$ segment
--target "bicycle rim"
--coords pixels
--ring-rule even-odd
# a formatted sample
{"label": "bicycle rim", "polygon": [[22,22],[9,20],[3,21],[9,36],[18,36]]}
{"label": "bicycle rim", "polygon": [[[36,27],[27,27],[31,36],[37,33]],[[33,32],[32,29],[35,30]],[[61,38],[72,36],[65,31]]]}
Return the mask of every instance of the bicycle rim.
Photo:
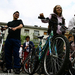
{"label": "bicycle rim", "polygon": [[[65,69],[67,63],[69,59],[69,43],[67,39],[68,38],[63,37],[65,36],[59,35],[57,36],[56,36],[52,39],[51,48],[51,53],[50,55],[49,46],[47,49],[44,60],[44,68],[46,75],[61,75],[61,74]],[[56,50],[55,51],[55,49],[56,49]]]}
{"label": "bicycle rim", "polygon": [[34,55],[29,55],[28,57],[24,62],[24,71],[29,74],[33,74],[35,71],[35,66],[36,62],[35,57]]}

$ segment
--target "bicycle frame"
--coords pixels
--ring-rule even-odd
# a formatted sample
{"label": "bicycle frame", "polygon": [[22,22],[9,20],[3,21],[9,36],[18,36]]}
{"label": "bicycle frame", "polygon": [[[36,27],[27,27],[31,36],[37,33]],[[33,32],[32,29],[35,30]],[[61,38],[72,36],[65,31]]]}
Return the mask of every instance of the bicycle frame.
{"label": "bicycle frame", "polygon": [[55,48],[56,55],[52,55],[51,48],[51,43],[52,41],[51,40],[53,36],[53,30],[52,30],[48,38],[47,39],[47,40],[42,49],[41,48],[42,42],[40,40],[39,46],[36,48],[39,48],[39,56],[38,54],[39,58],[39,61],[43,58],[47,47],[48,44],[49,46],[49,51],[50,55],[54,56],[55,58],[57,55],[56,45]]}

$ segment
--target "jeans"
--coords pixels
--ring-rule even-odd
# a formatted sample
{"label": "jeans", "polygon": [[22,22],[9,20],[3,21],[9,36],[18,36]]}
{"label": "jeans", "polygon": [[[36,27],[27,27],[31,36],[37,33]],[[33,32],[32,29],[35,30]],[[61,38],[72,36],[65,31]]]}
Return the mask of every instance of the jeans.
{"label": "jeans", "polygon": [[5,48],[4,49],[5,53],[5,57],[6,67],[7,69],[11,69],[12,67],[12,54],[14,57],[14,68],[20,68],[21,66],[20,67],[20,62],[19,51],[21,44],[20,40],[16,39],[7,39],[5,43]]}

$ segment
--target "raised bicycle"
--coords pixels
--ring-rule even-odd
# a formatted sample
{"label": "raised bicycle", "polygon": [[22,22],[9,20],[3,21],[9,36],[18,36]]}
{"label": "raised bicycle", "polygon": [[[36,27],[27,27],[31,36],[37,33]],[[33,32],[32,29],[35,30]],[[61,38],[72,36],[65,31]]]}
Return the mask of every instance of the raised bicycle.
{"label": "raised bicycle", "polygon": [[[24,64],[24,68],[26,72],[27,70],[27,73],[32,74],[36,73],[38,69],[39,69],[41,64],[43,65],[44,69],[44,73],[47,75],[61,75],[64,71],[66,68],[67,64],[69,60],[69,48],[70,50],[69,46],[69,42],[67,38],[63,35],[58,35],[54,36],[53,33],[53,26],[51,26],[51,33],[50,33],[48,38],[47,39],[45,44],[44,44],[43,48],[41,48],[42,42],[42,40],[44,36],[38,36],[38,37],[40,40],[38,47],[35,49],[35,53],[33,50],[32,52],[25,61]],[[52,21],[47,18],[47,20],[51,21],[53,24],[54,22],[53,23]],[[27,69],[26,66],[29,66]],[[64,26],[63,27],[66,29]],[[45,17],[44,19],[46,19]],[[42,62],[43,60],[43,64]]]}

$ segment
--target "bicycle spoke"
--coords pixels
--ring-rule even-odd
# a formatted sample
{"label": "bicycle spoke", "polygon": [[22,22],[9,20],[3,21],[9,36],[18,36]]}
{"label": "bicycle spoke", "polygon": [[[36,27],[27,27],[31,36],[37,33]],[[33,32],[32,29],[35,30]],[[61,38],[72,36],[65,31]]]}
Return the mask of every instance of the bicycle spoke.
{"label": "bicycle spoke", "polygon": [[[47,51],[45,56],[45,59],[44,59],[44,69],[45,69],[45,72],[47,75],[57,75],[57,73],[59,73],[62,72],[63,73],[64,70],[62,70],[65,66],[62,65],[66,64],[65,59],[67,58],[67,61],[69,58],[68,58],[69,54],[68,53],[69,53],[69,47],[67,47],[69,45],[69,42],[68,41],[66,41],[67,39],[65,37],[59,37],[59,36],[56,36],[56,38],[55,39],[53,39],[52,44],[51,46],[53,47],[51,48],[51,56],[49,52],[49,47],[47,48]],[[64,47],[66,47],[64,48]],[[66,40],[65,39],[66,39]],[[60,42],[59,41],[60,41]]]}

